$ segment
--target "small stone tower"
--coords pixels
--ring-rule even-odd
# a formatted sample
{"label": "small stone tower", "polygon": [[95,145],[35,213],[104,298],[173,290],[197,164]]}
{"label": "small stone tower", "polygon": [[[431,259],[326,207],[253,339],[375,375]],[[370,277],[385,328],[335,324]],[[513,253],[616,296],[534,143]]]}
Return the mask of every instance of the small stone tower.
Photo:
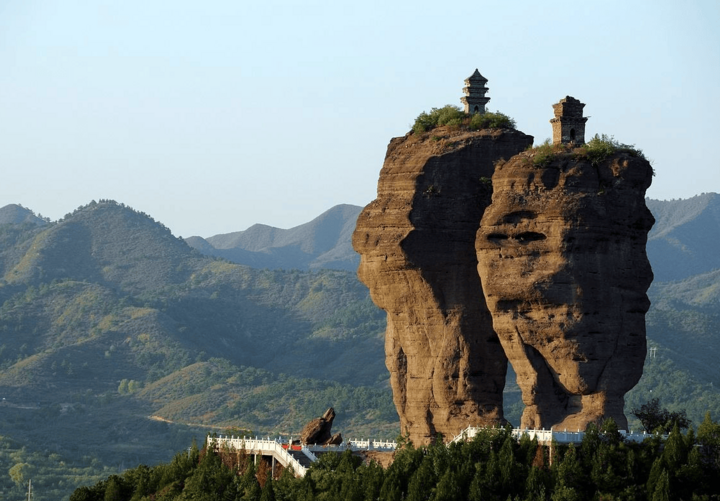
{"label": "small stone tower", "polygon": [[485,106],[490,99],[489,97],[485,97],[485,94],[489,89],[484,85],[489,81],[481,75],[477,69],[469,78],[465,79],[465,86],[463,89],[465,96],[460,99],[464,106],[464,112],[467,114],[485,113]]}
{"label": "small stone tower", "polygon": [[570,96],[566,96],[553,106],[555,118],[550,120],[553,131],[553,144],[567,144],[572,143],[580,145],[585,143],[585,124],[588,118],[583,116],[583,109],[585,104]]}

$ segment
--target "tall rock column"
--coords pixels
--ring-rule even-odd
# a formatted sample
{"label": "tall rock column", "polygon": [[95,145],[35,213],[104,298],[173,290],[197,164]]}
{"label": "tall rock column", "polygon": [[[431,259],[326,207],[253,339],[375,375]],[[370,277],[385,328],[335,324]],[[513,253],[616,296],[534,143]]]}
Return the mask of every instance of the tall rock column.
{"label": "tall rock column", "polygon": [[526,407],[522,417],[521,427],[583,430],[587,424],[602,418],[612,417],[621,429],[628,427],[623,413],[624,395],[640,380],[646,351],[645,316],[650,304],[646,294],[653,277],[646,253],[647,233],[655,222],[643,199],[652,179],[652,168],[644,158],[624,153],[617,153],[599,162],[590,163],[580,150],[560,154],[541,166],[534,165],[532,152],[523,152],[495,170],[492,203],[486,210],[477,237],[478,269],[495,330],[516,373]]}
{"label": "tall rock column", "polygon": [[390,141],[378,184],[378,196],[360,214],[353,237],[353,246],[362,258],[357,275],[369,288],[373,302],[387,312],[386,364],[390,372],[394,400],[401,422],[401,429],[416,444],[429,443],[438,432],[450,438],[469,425],[489,425],[503,422],[502,398],[507,360],[491,324],[491,317],[485,303],[476,269],[475,235],[485,208],[490,202],[492,174],[496,160],[510,157],[532,145],[532,137],[513,130],[454,131],[444,127],[421,135],[411,134]]}

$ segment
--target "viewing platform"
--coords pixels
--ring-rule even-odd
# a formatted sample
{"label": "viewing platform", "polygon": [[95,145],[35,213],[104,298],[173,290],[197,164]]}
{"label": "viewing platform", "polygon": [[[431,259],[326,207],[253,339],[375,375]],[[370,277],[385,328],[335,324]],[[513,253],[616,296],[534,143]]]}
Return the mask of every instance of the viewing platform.
{"label": "viewing platform", "polygon": [[292,440],[283,441],[279,438],[275,439],[268,438],[255,438],[219,436],[215,437],[208,435],[207,440],[208,447],[213,447],[218,453],[225,449],[235,452],[243,451],[254,458],[256,464],[259,457],[267,457],[271,464],[271,470],[274,474],[277,462],[284,468],[291,468],[297,477],[304,477],[310,465],[317,460],[319,455],[330,452],[341,453],[347,450],[354,452],[372,451],[377,452],[393,452],[397,447],[397,443],[393,441],[354,439],[349,440],[339,445],[306,445],[292,444]]}

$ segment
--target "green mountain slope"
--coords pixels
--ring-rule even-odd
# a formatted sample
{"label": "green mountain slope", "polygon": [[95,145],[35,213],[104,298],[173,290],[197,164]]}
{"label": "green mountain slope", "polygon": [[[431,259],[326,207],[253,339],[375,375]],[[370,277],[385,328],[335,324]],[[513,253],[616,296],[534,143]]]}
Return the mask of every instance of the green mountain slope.
{"label": "green mountain slope", "polygon": [[348,435],[397,435],[397,417],[392,404],[383,354],[384,315],[371,304],[366,289],[348,272],[325,270],[312,273],[254,269],[201,255],[149,217],[117,203],[105,201],[82,207],[59,222],[39,227],[11,224],[0,226],[2,277],[0,289],[0,434],[26,444],[30,449],[51,451],[67,461],[79,453],[97,458],[100,465],[119,468],[168,459],[178,448],[187,446],[191,437],[232,426],[252,429],[258,433],[297,432],[303,424],[332,405],[338,410],[337,429]]}
{"label": "green mountain slope", "polygon": [[656,280],[661,282],[679,280],[720,268],[720,254],[716,250],[720,244],[720,195],[713,193],[707,193],[689,199],[667,201],[647,200],[647,205],[657,220],[648,237],[648,255],[652,264]]}

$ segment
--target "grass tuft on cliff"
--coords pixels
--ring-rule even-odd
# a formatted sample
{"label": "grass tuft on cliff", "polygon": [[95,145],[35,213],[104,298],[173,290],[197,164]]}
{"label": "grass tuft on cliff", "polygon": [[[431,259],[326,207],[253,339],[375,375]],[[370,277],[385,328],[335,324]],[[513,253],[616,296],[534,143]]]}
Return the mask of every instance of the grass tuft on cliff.
{"label": "grass tuft on cliff", "polygon": [[645,157],[642,151],[634,146],[621,143],[615,140],[613,136],[609,136],[605,134],[599,135],[597,134],[576,152],[577,155],[586,157],[594,166],[606,158],[618,152],[629,154],[631,156]]}
{"label": "grass tuft on cliff", "polygon": [[553,144],[549,138],[539,145],[529,150],[534,153],[532,158],[533,164],[540,167],[546,165],[555,158],[563,154],[570,153],[574,158],[583,159],[587,159],[593,165],[597,165],[607,158],[616,153],[625,153],[633,157],[637,157],[646,158],[641,150],[632,145],[624,144],[605,134],[600,135],[596,133],[586,144],[576,147],[574,145],[558,144]]}
{"label": "grass tuft on cliff", "polygon": [[423,111],[416,119],[412,129],[415,134],[421,134],[431,130],[439,126],[447,126],[460,128],[464,128],[469,130],[492,129],[499,129],[503,128],[516,129],[516,123],[514,119],[498,111],[469,115],[464,113],[459,107],[452,105],[447,105],[441,108],[432,108],[429,113]]}

